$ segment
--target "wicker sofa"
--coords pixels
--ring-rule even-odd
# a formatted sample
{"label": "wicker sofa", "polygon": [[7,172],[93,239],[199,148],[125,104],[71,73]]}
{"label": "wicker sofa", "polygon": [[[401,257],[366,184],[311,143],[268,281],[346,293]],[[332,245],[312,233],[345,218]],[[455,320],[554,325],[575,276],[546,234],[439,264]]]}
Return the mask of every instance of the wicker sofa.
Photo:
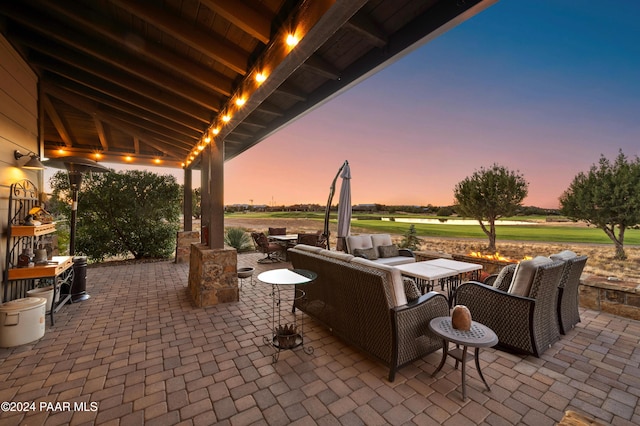
{"label": "wicker sofa", "polygon": [[448,302],[443,295],[432,292],[408,302],[399,270],[348,254],[304,245],[298,245],[288,250],[293,267],[314,271],[319,275],[313,283],[300,286],[307,296],[302,300],[296,300],[294,306],[326,326],[336,335],[364,352],[389,368],[389,381],[393,381],[399,368],[440,348],[443,342],[428,330],[428,323],[432,318],[449,315]]}

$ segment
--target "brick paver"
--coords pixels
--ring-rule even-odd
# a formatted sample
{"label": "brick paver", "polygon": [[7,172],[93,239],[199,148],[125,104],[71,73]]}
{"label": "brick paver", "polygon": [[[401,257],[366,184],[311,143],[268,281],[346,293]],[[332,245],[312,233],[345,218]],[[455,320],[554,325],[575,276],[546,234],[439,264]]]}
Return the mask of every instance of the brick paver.
{"label": "brick paver", "polygon": [[[435,379],[430,375],[440,360],[440,351],[401,369],[392,384],[387,381],[388,370],[343,342],[309,318],[305,318],[305,333],[314,352],[311,356],[300,350],[282,352],[274,365],[272,348],[265,346],[262,337],[270,333],[271,304],[268,287],[255,280],[253,285],[245,280],[240,302],[200,309],[192,307],[187,295],[188,266],[165,262],[90,267],[86,284],[91,299],[63,307],[41,341],[15,348],[0,349],[0,401],[35,403],[35,409],[0,413],[0,424],[167,424],[338,424],[485,424],[490,425],[529,424],[555,424],[569,408],[611,424],[640,424],[640,322],[594,311],[581,310],[582,321],[540,358],[520,356],[491,349],[481,351],[481,365],[492,390],[488,392],[469,363],[466,401],[461,401],[460,376],[450,361]],[[257,271],[290,266],[284,263],[263,266],[256,263],[262,254],[240,254],[238,267],[255,266]],[[59,403],[57,407],[40,407],[40,403]]]}

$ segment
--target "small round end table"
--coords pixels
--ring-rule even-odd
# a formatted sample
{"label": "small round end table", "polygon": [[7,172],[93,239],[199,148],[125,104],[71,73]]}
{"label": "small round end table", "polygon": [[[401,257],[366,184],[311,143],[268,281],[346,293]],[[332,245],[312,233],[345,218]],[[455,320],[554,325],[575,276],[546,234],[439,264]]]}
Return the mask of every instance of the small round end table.
{"label": "small round end table", "polygon": [[[480,377],[489,391],[491,390],[481,371],[479,360],[479,351],[481,347],[492,347],[498,343],[498,338],[494,331],[482,324],[472,321],[470,330],[466,331],[453,328],[451,321],[451,317],[438,317],[431,320],[429,324],[429,328],[434,334],[443,339],[443,353],[441,361],[436,370],[432,373],[432,377],[441,370],[445,363],[447,356],[450,356],[456,360],[455,367],[457,369],[459,361],[462,365],[461,371],[462,379],[462,399],[466,400],[466,362],[475,359],[476,368]],[[475,348],[474,354],[467,357],[467,347]],[[449,343],[454,343],[456,348],[449,351]]]}
{"label": "small round end table", "polygon": [[[297,287],[313,282],[317,277],[317,273],[302,269],[276,269],[264,272],[258,275],[258,280],[265,284],[271,285],[272,308],[271,321],[272,332],[263,338],[265,344],[273,347],[276,351],[273,356],[273,362],[277,361],[280,351],[293,349],[301,346],[304,352],[308,354],[313,354],[313,347],[304,344],[304,316],[300,314],[300,320],[294,310],[291,315],[286,316],[282,311],[283,302],[289,301],[294,302],[305,297],[305,292]],[[281,294],[281,288],[293,288],[293,295]]]}

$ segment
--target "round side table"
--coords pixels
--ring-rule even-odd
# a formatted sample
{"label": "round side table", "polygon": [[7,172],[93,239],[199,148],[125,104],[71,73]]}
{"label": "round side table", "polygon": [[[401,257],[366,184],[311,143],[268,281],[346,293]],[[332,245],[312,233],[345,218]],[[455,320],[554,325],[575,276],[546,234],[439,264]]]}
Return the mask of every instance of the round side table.
{"label": "round side table", "polygon": [[[283,312],[283,302],[289,301],[293,302],[306,296],[305,292],[297,286],[308,284],[314,281],[318,277],[315,272],[302,269],[277,269],[260,273],[257,278],[260,282],[271,285],[272,309],[271,321],[272,331],[270,335],[264,337],[264,343],[276,349],[272,361],[277,361],[280,351],[302,347],[305,353],[313,354],[313,347],[304,345],[304,317],[302,313],[298,314],[294,311],[289,315]],[[281,290],[293,287],[293,294]]]}
{"label": "round side table", "polygon": [[[462,365],[461,371],[462,379],[462,399],[466,400],[466,362],[475,359],[476,368],[480,377],[489,391],[491,390],[481,371],[479,360],[479,351],[481,347],[492,347],[498,343],[498,338],[494,331],[482,324],[472,321],[470,330],[466,331],[452,328],[451,317],[438,317],[431,320],[429,324],[429,329],[435,334],[443,339],[443,353],[441,361],[436,370],[432,373],[432,377],[441,370],[445,363],[447,356],[450,356],[456,360],[455,367],[457,369],[459,361]],[[474,354],[467,357],[467,347],[475,348]],[[454,343],[456,348],[449,351],[449,343]]]}

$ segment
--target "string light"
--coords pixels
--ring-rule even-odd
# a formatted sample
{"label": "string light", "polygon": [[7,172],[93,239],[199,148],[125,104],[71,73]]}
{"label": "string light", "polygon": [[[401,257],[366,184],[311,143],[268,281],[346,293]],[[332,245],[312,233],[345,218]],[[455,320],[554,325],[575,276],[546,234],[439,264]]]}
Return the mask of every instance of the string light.
{"label": "string light", "polygon": [[160,164],[161,162],[162,161],[158,158],[155,158],[153,161],[155,162],[153,163]]}
{"label": "string light", "polygon": [[130,162],[134,159],[130,156],[128,155],[124,157],[125,161]]}
{"label": "string light", "polygon": [[288,46],[293,47],[297,45],[299,41],[299,38],[294,34],[288,34],[286,38],[286,43]]}
{"label": "string light", "polygon": [[262,72],[258,72],[255,76],[255,79],[258,84],[263,83],[266,79],[266,75]]}
{"label": "string light", "polygon": [[[206,130],[205,136],[204,134],[202,140],[206,144],[210,144],[213,135],[218,135],[221,131],[220,127],[211,127]],[[291,48],[295,47],[300,42],[300,37],[293,32],[286,34],[285,41],[286,45]],[[247,103],[247,97],[251,94],[246,92],[247,88],[246,86],[241,90],[245,91],[245,96],[237,96],[233,102],[237,107],[241,107]],[[259,71],[254,69],[255,74],[254,75],[255,82],[259,85],[266,81],[268,74],[263,70]],[[190,153],[189,157],[186,161],[186,165],[187,167],[204,148],[201,141],[194,149],[194,152]],[[227,123],[231,121],[231,116],[229,108],[226,113],[219,117],[223,123]],[[185,167],[184,162],[182,167]]]}

